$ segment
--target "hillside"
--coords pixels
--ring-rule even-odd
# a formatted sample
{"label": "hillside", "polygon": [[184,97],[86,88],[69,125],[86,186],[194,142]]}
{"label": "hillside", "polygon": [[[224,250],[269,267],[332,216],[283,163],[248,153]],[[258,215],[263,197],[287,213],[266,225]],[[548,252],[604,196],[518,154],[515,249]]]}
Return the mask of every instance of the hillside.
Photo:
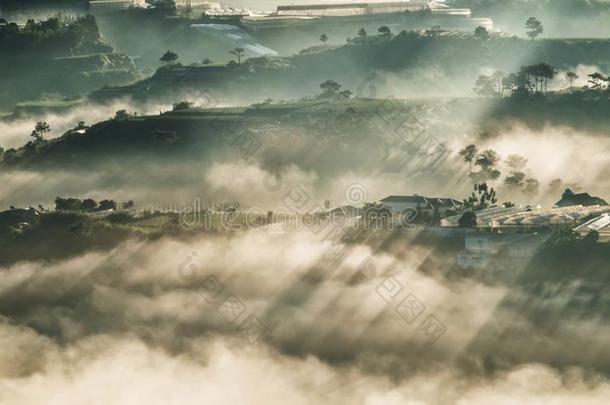
{"label": "hillside", "polygon": [[588,66],[605,71],[610,69],[610,40],[580,40],[541,39],[533,41],[523,39],[495,36],[487,40],[477,38],[470,34],[446,31],[415,31],[400,33],[390,40],[374,37],[353,40],[344,46],[330,48],[323,52],[306,53],[284,58],[271,57],[251,58],[241,65],[213,66],[169,66],[159,69],[155,75],[130,86],[101,89],[91,95],[92,100],[105,101],[123,97],[131,97],[139,101],[179,98],[186,94],[210,93],[215,100],[224,103],[249,103],[260,102],[266,98],[281,99],[307,96],[322,82],[328,79],[337,81],[358,94],[375,97],[419,95],[461,95],[471,93],[474,82],[482,70],[516,71],[523,65],[545,62],[553,66],[560,72],[580,66]]}
{"label": "hillside", "polygon": [[94,16],[88,15],[83,17],[71,17],[60,16],[37,22],[31,20],[22,28],[13,23],[0,27],[0,108],[9,109],[18,102],[35,99],[45,94],[57,94],[65,96],[85,93],[108,84],[126,84],[138,78],[133,59],[125,54],[114,53],[113,47],[102,38]]}

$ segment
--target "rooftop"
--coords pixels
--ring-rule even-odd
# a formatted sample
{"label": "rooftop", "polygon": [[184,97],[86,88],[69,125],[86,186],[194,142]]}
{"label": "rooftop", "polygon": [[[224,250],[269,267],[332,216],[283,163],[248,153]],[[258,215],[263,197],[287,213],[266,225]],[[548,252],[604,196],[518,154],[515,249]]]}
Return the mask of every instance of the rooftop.
{"label": "rooftop", "polygon": [[[504,228],[529,227],[544,227],[562,225],[574,225],[583,220],[593,215],[599,215],[610,212],[610,207],[597,205],[590,206],[575,205],[569,206],[551,208],[531,207],[514,207],[506,208],[502,207],[490,208],[476,211],[477,221],[477,226],[481,227]],[[448,227],[457,227],[461,215],[441,219],[441,225]]]}
{"label": "rooftop", "polygon": [[453,206],[461,205],[463,203],[461,201],[451,198],[444,198],[428,197],[416,195],[406,196],[391,195],[380,200],[380,202],[393,203],[418,203],[426,205]]}
{"label": "rooftop", "polygon": [[429,0],[404,0],[402,1],[374,2],[368,3],[358,2],[360,3],[344,3],[322,4],[291,5],[279,6],[277,8],[278,11],[317,10],[342,9],[363,8],[393,7],[410,6],[428,6],[430,2]]}
{"label": "rooftop", "polygon": [[579,232],[586,232],[593,231],[606,233],[610,233],[610,214],[606,213],[594,218],[575,228],[574,231]]}
{"label": "rooftop", "polygon": [[579,205],[585,206],[600,205],[609,205],[606,201],[601,198],[592,196],[587,193],[582,193],[576,194],[570,189],[566,189],[562,196],[561,200],[555,203],[556,207]]}

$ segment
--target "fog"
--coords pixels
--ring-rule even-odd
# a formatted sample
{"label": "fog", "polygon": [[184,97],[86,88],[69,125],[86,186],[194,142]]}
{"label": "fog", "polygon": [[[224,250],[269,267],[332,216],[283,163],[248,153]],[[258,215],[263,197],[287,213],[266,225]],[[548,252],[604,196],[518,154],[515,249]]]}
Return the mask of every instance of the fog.
{"label": "fog", "polygon": [[[198,237],[189,241],[165,239],[155,242],[132,241],[108,252],[91,252],[82,256],[51,263],[22,262],[0,270],[0,306],[4,317],[0,325],[0,339],[6,349],[0,357],[0,401],[15,404],[46,403],[174,403],[197,400],[252,404],[293,403],[469,403],[538,403],[543,400],[555,403],[604,403],[610,391],[606,378],[588,369],[586,363],[560,370],[544,363],[545,351],[552,352],[555,361],[572,358],[573,352],[560,350],[561,345],[580,343],[579,359],[595,353],[595,362],[610,365],[607,353],[598,352],[599,345],[607,345],[608,333],[587,334],[581,321],[581,333],[572,329],[569,317],[552,338],[534,324],[522,323],[520,333],[527,333],[540,352],[532,354],[527,344],[515,346],[506,366],[489,374],[463,367],[456,359],[468,359],[474,365],[496,352],[501,353],[515,335],[489,341],[483,354],[467,347],[489,322],[511,325],[524,315],[518,307],[495,308],[513,287],[484,285],[473,280],[445,280],[419,271],[420,265],[433,254],[429,247],[411,245],[406,255],[380,251],[367,245],[346,245],[306,231],[279,234],[257,229],[241,234]],[[447,329],[433,344],[417,327],[420,319],[410,324],[393,309],[410,292],[426,307],[421,319],[433,314]],[[243,309],[235,322],[221,308],[226,296],[237,297]],[[253,335],[237,326],[251,314],[264,324],[264,333]],[[375,271],[356,283],[350,282],[364,260],[372,260]],[[396,280],[403,286],[397,294],[388,295],[387,280]],[[205,282],[212,277],[222,288],[220,295]],[[520,351],[531,358],[522,364]],[[335,252],[341,252],[335,261],[327,260]],[[555,345],[534,342],[552,339]],[[605,327],[594,322],[598,332]]]}
{"label": "fog", "polygon": [[[238,28],[190,27],[188,20],[158,15],[117,14],[98,18],[103,35],[120,51],[135,57],[142,74],[153,74],[167,49],[177,52],[182,65],[168,66],[154,76],[115,94],[124,98],[98,105],[92,100],[66,110],[1,118],[0,143],[3,151],[0,173],[0,404],[261,404],[472,405],[503,404],[607,404],[610,397],[610,337],[607,245],[563,228],[504,228],[492,235],[487,229],[440,228],[437,219],[420,218],[407,227],[390,224],[360,232],[367,215],[311,224],[302,215],[348,206],[361,208],[391,195],[469,198],[475,183],[484,181],[496,191],[497,204],[552,207],[566,188],[610,200],[610,134],[607,128],[608,88],[588,89],[589,73],[608,73],[607,41],[546,41],[509,38],[512,34],[524,35],[523,20],[534,10],[545,25],[545,37],[560,36],[568,6],[538,7],[545,2],[528,2],[515,14],[495,1],[454,1],[455,6],[477,6],[476,16],[491,16],[507,37],[482,38],[433,30],[427,34],[398,34],[403,27],[393,26],[394,40],[376,37],[377,26],[367,26],[370,41],[345,43],[345,27],[328,27],[329,41],[321,46],[317,30],[246,34]],[[522,65],[547,62],[557,71],[546,92],[521,84],[502,96],[477,94],[473,88],[478,76],[517,72]],[[204,57],[223,64],[234,56],[227,51],[243,45],[282,56],[201,70]],[[604,36],[609,27],[599,25],[605,14],[588,24],[581,13],[565,24],[566,36]],[[122,208],[112,213],[88,208],[54,209],[56,197],[114,201]],[[497,153],[497,180],[482,169],[485,163],[466,161],[461,150],[469,145]],[[212,226],[189,226],[183,211],[239,205],[238,215],[231,209],[206,211]],[[293,1],[225,0],[226,6],[265,10]],[[487,238],[525,239],[524,247],[504,244],[495,253]],[[35,142],[34,126],[46,121],[52,130]],[[463,256],[489,262],[483,268],[463,266]],[[30,219],[14,208],[40,207]],[[572,90],[564,78],[569,71],[578,74]],[[522,173],[521,184],[511,186],[506,177]],[[332,79],[342,86],[321,94]],[[133,210],[119,203],[135,201]],[[86,130],[71,131],[82,121]],[[132,115],[114,117],[122,109]],[[193,106],[173,106],[181,100]]]}
{"label": "fog", "polygon": [[[516,120],[506,125],[490,138],[479,138],[481,130],[475,117],[486,114],[477,107],[462,122],[454,121],[451,131],[445,125],[455,112],[447,113],[442,105],[429,108],[430,118],[422,118],[428,136],[441,146],[440,152],[427,151],[421,146],[404,143],[397,132],[365,132],[351,135],[350,146],[345,145],[342,136],[314,132],[310,129],[283,126],[273,129],[254,129],[262,145],[252,156],[244,156],[238,147],[226,143],[212,155],[195,160],[191,157],[177,160],[159,155],[162,162],[153,157],[128,158],[118,154],[110,160],[92,161],[86,167],[16,168],[0,172],[0,207],[39,205],[52,206],[56,196],[87,197],[97,199],[111,198],[122,201],[133,200],[141,208],[161,207],[171,204],[187,204],[198,198],[207,203],[238,201],[244,206],[271,209],[281,207],[283,198],[292,188],[299,187],[305,190],[311,199],[310,208],[321,205],[324,200],[334,200],[338,205],[349,204],[345,196],[350,185],[358,184],[367,191],[361,203],[376,201],[390,194],[415,193],[426,195],[442,195],[461,199],[470,194],[471,181],[468,176],[468,165],[458,154],[459,150],[472,142],[481,150],[494,149],[500,157],[499,167],[503,175],[495,184],[500,200],[551,206],[558,200],[561,190],[551,189],[550,183],[559,177],[565,185],[578,185],[579,189],[607,198],[610,160],[598,151],[610,147],[610,141],[605,133],[562,126],[547,125],[541,129],[533,129]],[[90,123],[109,117],[117,108],[154,113],[165,106],[136,107],[126,103],[103,107],[77,109],[66,115],[52,115],[4,123],[2,144],[6,147],[21,145],[30,139],[29,133],[37,120],[47,120],[53,129],[51,136],[59,135],[62,128],[72,128],[81,120]],[[534,196],[514,192],[503,186],[503,180],[511,171],[504,160],[513,153],[528,159],[524,174],[540,183],[539,194]],[[385,145],[373,153],[368,146],[373,144]],[[431,161],[438,162],[432,171],[427,166]],[[394,129],[389,121],[385,128]]]}

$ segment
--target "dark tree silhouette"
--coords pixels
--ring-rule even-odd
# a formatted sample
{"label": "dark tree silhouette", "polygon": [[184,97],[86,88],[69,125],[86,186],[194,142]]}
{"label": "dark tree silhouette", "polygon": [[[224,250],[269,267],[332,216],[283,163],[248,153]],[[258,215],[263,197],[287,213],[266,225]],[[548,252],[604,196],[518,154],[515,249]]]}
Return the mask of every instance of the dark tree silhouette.
{"label": "dark tree silhouette", "polygon": [[125,110],[120,110],[116,112],[115,115],[114,119],[118,121],[121,121],[129,119],[132,116]]}
{"label": "dark tree silhouette", "polygon": [[173,111],[182,111],[191,109],[193,107],[193,103],[186,101],[182,101],[173,104]]}
{"label": "dark tree silhouette", "polygon": [[326,34],[322,34],[320,37],[320,41],[322,42],[324,47],[326,47],[326,42],[328,42],[329,38]]}
{"label": "dark tree silhouette", "polygon": [[160,59],[163,63],[168,64],[172,64],[178,60],[178,55],[175,53],[171,51],[167,51]]}
{"label": "dark tree silhouette", "polygon": [[472,144],[471,144],[460,150],[459,153],[464,158],[465,162],[469,162],[469,172],[472,173],[472,163],[478,152],[476,145]]}
{"label": "dark tree silhouette", "polygon": [[489,38],[489,33],[485,27],[481,26],[480,26],[476,28],[474,32],[475,37],[481,39],[485,40]]}
{"label": "dark tree silhouette", "polygon": [[574,83],[579,77],[575,72],[569,71],[565,73],[565,77],[568,81],[569,82],[570,90],[571,92],[573,89],[573,85]]}
{"label": "dark tree silhouette", "polygon": [[477,224],[477,218],[476,214],[472,211],[467,211],[459,218],[458,222],[458,226],[461,228],[476,228]]}
{"label": "dark tree silhouette", "polygon": [[339,92],[342,86],[338,83],[335,81],[331,80],[327,80],[320,85],[320,87],[323,91],[322,96],[327,97],[332,97],[336,96]]}
{"label": "dark tree silhouette", "polygon": [[111,200],[103,200],[99,202],[99,209],[102,210],[116,210],[117,208],[117,204],[115,201]]}
{"label": "dark tree silhouette", "polygon": [[238,60],[238,64],[241,65],[241,61],[242,55],[245,51],[245,49],[240,47],[238,47],[231,51],[230,50],[230,54],[232,54],[236,56]]}
{"label": "dark tree silhouette", "polygon": [[51,129],[48,123],[44,121],[40,121],[42,122],[37,122],[34,129],[31,134],[31,137],[35,139],[33,140],[36,142],[40,142],[44,140],[44,135],[51,131]]}
{"label": "dark tree silhouette", "polygon": [[391,38],[393,34],[388,26],[381,26],[378,30],[380,36],[384,38]]}
{"label": "dark tree silhouette", "polygon": [[91,199],[86,199],[82,201],[80,208],[80,209],[89,211],[94,209],[97,207],[97,203],[95,200]]}
{"label": "dark tree silhouette", "polygon": [[527,36],[532,40],[540,35],[544,32],[544,29],[542,24],[539,20],[534,17],[530,17],[525,23],[525,27],[528,31],[527,32]]}
{"label": "dark tree silhouette", "polygon": [[589,82],[591,88],[593,89],[600,90],[604,88],[606,82],[607,83],[610,79],[610,78],[606,77],[600,73],[596,72],[587,76],[589,77],[588,84]]}

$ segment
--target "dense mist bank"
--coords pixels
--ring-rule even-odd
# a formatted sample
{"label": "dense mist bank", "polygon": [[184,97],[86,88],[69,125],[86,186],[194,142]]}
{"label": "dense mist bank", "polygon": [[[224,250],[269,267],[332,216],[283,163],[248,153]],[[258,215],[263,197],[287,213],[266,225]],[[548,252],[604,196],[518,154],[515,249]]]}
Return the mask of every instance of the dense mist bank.
{"label": "dense mist bank", "polygon": [[[43,386],[45,398],[72,403],[73,398],[128,403],[134,392],[162,395],[166,404],[193,397],[233,401],[248,395],[247,403],[266,404],[291,398],[296,403],[376,400],[382,403],[485,403],[502,397],[538,402],[542,397],[557,403],[603,403],[609,390],[606,376],[610,360],[602,348],[608,344],[607,323],[607,292],[596,303],[567,314],[561,309],[573,299],[596,296],[561,286],[588,282],[588,273],[567,275],[550,283],[485,283],[473,278],[444,278],[453,252],[441,244],[421,243],[407,236],[376,235],[368,243],[336,241],[308,231],[273,234],[260,229],[236,234],[218,234],[187,240],[170,238],[122,243],[110,252],[91,252],[56,262],[23,261],[0,270],[1,339],[8,348],[0,367],[0,398],[17,404],[35,403]],[[410,295],[424,307],[414,313],[397,311],[397,305]],[[441,335],[420,325],[433,318],[443,326]],[[240,394],[218,389],[226,384],[239,380]],[[356,277],[365,261],[374,267],[363,277]],[[245,319],[256,319],[258,328],[240,327]],[[526,265],[511,268],[525,275],[535,269]],[[113,386],[113,390],[84,390],[89,386]],[[541,298],[540,287],[555,292]],[[238,307],[223,304],[229,296]],[[401,287],[390,293],[388,284]],[[120,382],[131,375],[128,387]],[[540,268],[546,274],[555,268]]]}

